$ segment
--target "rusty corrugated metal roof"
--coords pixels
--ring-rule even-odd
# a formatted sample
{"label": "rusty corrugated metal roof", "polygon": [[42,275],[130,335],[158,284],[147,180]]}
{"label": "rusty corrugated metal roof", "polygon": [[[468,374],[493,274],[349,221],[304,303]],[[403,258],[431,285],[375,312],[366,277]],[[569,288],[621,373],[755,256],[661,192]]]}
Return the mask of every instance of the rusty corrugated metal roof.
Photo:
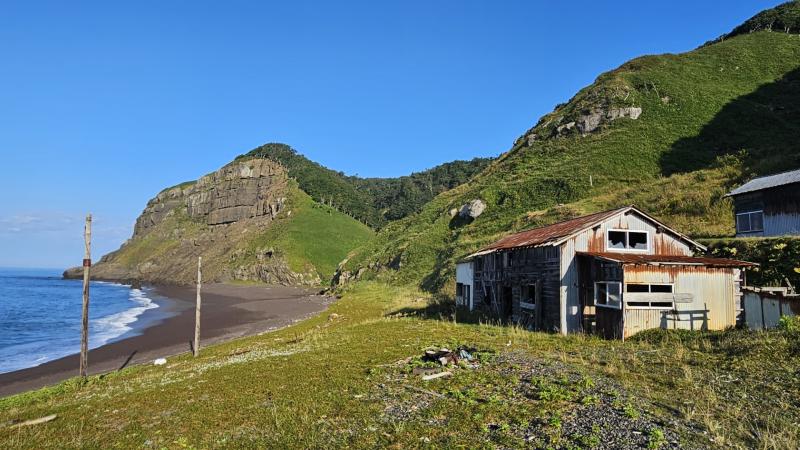
{"label": "rusty corrugated metal roof", "polygon": [[577,252],[578,254],[591,256],[625,264],[640,264],[645,265],[649,264],[698,265],[717,267],[742,267],[757,266],[758,264],[749,262],[722,258],[698,257],[671,255],[656,255],[632,253],[592,252]]}
{"label": "rusty corrugated metal roof", "polygon": [[520,247],[534,246],[556,241],[569,236],[575,233],[602,222],[607,219],[630,208],[631,207],[625,207],[580,217],[566,221],[539,228],[532,229],[507,236],[482,249],[474,254],[475,255],[486,253],[490,251]]}

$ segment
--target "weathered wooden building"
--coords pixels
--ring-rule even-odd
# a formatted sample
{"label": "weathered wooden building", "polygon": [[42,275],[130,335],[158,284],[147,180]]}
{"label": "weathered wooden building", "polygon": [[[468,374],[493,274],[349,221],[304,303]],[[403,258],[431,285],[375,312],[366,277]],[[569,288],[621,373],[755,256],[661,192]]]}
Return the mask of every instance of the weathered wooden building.
{"label": "weathered wooden building", "polygon": [[795,235],[800,235],[800,170],[795,170],[772,175],[756,178],[726,194],[733,198],[735,213],[737,237]]}
{"label": "weathered wooden building", "polygon": [[[741,268],[752,264],[736,260],[694,257],[695,250],[704,250],[703,246],[663,224],[635,207],[630,206],[586,216],[508,236],[471,255],[461,264],[471,264],[470,300],[461,303],[473,309],[482,309],[534,329],[558,331],[564,334],[575,332],[595,332],[607,337],[625,337],[647,328],[722,329],[735,325],[741,306]],[[462,267],[460,283],[463,291],[468,270]]]}

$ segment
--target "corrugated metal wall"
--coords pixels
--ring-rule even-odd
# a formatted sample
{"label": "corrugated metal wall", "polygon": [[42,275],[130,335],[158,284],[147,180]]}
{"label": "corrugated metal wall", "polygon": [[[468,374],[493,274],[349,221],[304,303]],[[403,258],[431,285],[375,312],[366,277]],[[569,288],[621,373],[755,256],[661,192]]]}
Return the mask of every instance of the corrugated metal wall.
{"label": "corrugated metal wall", "polygon": [[656,224],[634,213],[620,214],[609,219],[596,228],[587,230],[561,244],[561,328],[562,334],[581,331],[580,302],[578,292],[578,273],[576,259],[576,252],[583,251],[603,252],[609,251],[606,247],[606,231],[610,229],[621,229],[643,231],[648,231],[650,243],[648,251],[640,252],[644,254],[680,255],[690,256],[693,254],[693,249],[686,243],[669,233],[660,231]]}
{"label": "corrugated metal wall", "polygon": [[701,266],[651,266],[627,265],[624,269],[624,283],[669,283],[674,285],[673,295],[688,298],[684,294],[691,294],[690,302],[675,302],[676,310],[642,309],[626,308],[624,314],[624,333],[627,337],[645,329],[656,328],[699,330],[719,330],[735,326],[738,296],[735,288],[737,279],[735,268],[717,268]]}
{"label": "corrugated metal wall", "polygon": [[745,319],[747,327],[754,330],[760,330],[769,328],[773,328],[777,326],[781,316],[796,316],[800,315],[800,295],[793,295],[789,296],[779,295],[775,295],[765,292],[761,292],[745,291],[744,296]]}
{"label": "corrugated metal wall", "polygon": [[764,232],[759,234],[763,236],[800,235],[800,214],[782,212],[775,214],[769,214],[765,213],[764,218]]}

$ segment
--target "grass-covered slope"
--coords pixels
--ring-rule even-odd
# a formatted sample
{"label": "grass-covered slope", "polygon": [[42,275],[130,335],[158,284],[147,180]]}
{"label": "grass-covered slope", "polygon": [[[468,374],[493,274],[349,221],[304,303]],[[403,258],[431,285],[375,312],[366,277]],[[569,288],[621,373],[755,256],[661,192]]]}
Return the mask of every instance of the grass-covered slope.
{"label": "grass-covered slope", "polygon": [[252,249],[271,247],[277,249],[278,255],[283,256],[292,271],[300,273],[312,271],[318,274],[325,284],[333,275],[338,263],[342,261],[351,250],[363,244],[374,236],[374,232],[367,226],[329,206],[317,203],[307,194],[299,189],[290,189],[288,200],[292,214],[283,220],[278,220],[262,233],[255,235],[248,245]]}
{"label": "grass-covered slope", "polygon": [[475,158],[469,161],[452,161],[421,172],[395,178],[363,178],[355,176],[348,176],[343,173],[332,170],[310,160],[285,144],[271,143],[262,146],[247,153],[239,158],[256,157],[267,158],[280,163],[287,168],[289,175],[297,180],[301,188],[318,202],[328,204],[352,216],[374,228],[380,228],[390,221],[399,219],[416,212],[437,194],[460,185],[489,165],[491,158]]}
{"label": "grass-covered slope", "polygon": [[[204,348],[196,359],[188,355],[170,358],[165,366],[138,366],[101,376],[70,380],[54,387],[0,400],[0,448],[565,448],[677,448],[745,448],[786,449],[800,446],[797,372],[800,368],[800,331],[673,333],[659,330],[622,343],[581,336],[564,337],[501,326],[438,319],[425,314],[425,297],[412,289],[362,283],[350,290],[325,314],[280,331]],[[415,367],[435,367],[419,359],[426,347],[474,347],[478,365],[451,368],[452,376],[428,381],[413,373]],[[14,426],[24,421],[56,414],[55,420],[35,425]]]}
{"label": "grass-covered slope", "polygon": [[[345,269],[353,271],[361,267],[400,267],[400,271],[384,270],[380,276],[390,280],[420,282],[425,289],[439,290],[452,275],[454,260],[511,231],[543,225],[576,215],[633,203],[682,231],[698,237],[731,235],[733,228],[731,205],[722,195],[749,176],[800,167],[800,35],[762,31],[733,37],[680,55],[670,54],[637,58],[604,75],[541,120],[515,143],[514,147],[469,182],[436,197],[417,214],[390,224],[371,242],[350,259]],[[487,203],[486,211],[471,224],[452,219],[447,211],[477,197]]]}

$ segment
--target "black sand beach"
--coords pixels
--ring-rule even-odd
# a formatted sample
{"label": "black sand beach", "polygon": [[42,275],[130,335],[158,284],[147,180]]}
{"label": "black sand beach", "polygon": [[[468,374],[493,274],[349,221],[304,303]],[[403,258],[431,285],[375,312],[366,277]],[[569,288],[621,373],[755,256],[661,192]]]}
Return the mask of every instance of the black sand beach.
{"label": "black sand beach", "polygon": [[[203,287],[202,330],[201,345],[205,346],[215,343],[240,337],[253,335],[273,329],[283,327],[326,309],[333,299],[318,295],[312,290],[290,287],[243,286],[219,284],[212,284]],[[195,290],[191,287],[155,287],[156,294],[173,300],[164,305],[174,314],[143,330],[140,335],[120,340],[89,351],[89,374],[103,373],[117,370],[133,364],[149,363],[157,358],[171,356],[190,351],[190,342],[194,336]],[[42,364],[36,367],[0,374],[0,397],[14,394],[54,384],[77,375],[79,355],[75,354]]]}

